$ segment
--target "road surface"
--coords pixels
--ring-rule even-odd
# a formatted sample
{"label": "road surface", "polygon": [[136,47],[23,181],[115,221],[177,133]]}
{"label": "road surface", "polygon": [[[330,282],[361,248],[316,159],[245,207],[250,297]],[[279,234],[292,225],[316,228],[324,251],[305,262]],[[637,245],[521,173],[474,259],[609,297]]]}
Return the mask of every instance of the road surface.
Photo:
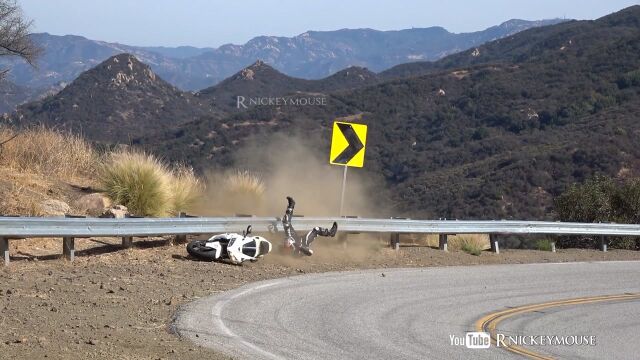
{"label": "road surface", "polygon": [[[199,344],[238,358],[257,359],[499,359],[523,358],[517,354],[492,345],[487,349],[469,349],[462,345],[452,345],[452,336],[457,339],[465,337],[466,332],[478,330],[482,320],[492,318],[492,314],[511,313],[501,317],[494,316],[496,332],[505,335],[594,336],[595,345],[573,346],[529,346],[524,349],[536,355],[558,358],[634,358],[640,351],[640,261],[509,265],[370,270],[363,271],[304,275],[249,284],[238,289],[198,300],[183,307],[177,316],[174,324],[179,334]],[[626,298],[602,298],[598,301],[590,300],[595,296],[622,295]],[[547,304],[564,299],[580,299],[570,304]],[[541,304],[528,310],[519,307],[531,304]]]}

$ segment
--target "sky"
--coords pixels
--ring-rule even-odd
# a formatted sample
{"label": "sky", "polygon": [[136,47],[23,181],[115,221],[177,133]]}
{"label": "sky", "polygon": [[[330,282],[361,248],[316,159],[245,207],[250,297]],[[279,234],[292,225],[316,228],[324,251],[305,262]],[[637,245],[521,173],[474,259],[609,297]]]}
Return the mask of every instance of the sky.
{"label": "sky", "polygon": [[262,35],[285,36],[294,36],[309,30],[333,30],[345,28],[371,28],[381,30],[396,30],[417,27],[441,26],[452,32],[468,32],[481,30],[514,18],[533,20],[555,18],[594,19],[630,6],[640,4],[640,0],[625,1],[621,0],[486,0],[482,1],[442,0],[248,0],[49,0],[17,0],[22,7],[26,16],[34,21],[34,32],[46,32],[57,35],[71,34],[84,36],[91,39],[141,46],[173,46],[188,45],[200,47],[217,47],[226,43],[242,44],[254,37]]}

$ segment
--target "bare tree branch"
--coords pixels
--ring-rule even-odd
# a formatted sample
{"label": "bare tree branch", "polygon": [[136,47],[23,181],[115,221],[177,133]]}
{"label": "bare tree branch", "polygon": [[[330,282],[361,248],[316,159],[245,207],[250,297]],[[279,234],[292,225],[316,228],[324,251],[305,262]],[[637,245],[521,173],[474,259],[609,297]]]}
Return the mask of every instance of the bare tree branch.
{"label": "bare tree branch", "polygon": [[[41,49],[34,44],[29,36],[33,21],[26,20],[21,9],[15,0],[0,0],[0,56],[16,56],[22,58],[31,65],[35,67],[35,62],[37,58],[41,53]],[[6,75],[7,70],[0,70],[0,80]]]}

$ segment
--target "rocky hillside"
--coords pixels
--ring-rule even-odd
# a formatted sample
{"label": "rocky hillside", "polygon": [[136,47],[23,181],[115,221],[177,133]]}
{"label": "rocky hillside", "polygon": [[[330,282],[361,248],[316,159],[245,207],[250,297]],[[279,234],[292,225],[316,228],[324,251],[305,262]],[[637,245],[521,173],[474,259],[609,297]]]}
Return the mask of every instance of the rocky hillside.
{"label": "rocky hillside", "polygon": [[362,113],[361,120],[369,124],[368,149],[365,171],[373,178],[381,176],[392,193],[391,206],[414,216],[458,218],[552,218],[552,199],[569,185],[599,173],[622,177],[640,173],[640,151],[636,145],[640,129],[637,116],[640,106],[640,6],[635,6],[594,21],[576,21],[526,31],[443,59],[433,64],[426,75],[383,82],[378,84],[329,94],[328,105],[323,107],[261,107],[220,120],[205,117],[181,128],[178,133],[165,133],[162,140],[148,138],[147,143],[170,158],[188,160],[203,170],[215,163],[225,166],[233,163],[235,147],[262,140],[272,132],[313,133],[320,143],[311,146],[325,154],[330,138],[330,123],[336,117]]}
{"label": "rocky hillside", "polygon": [[204,53],[197,58],[222,63],[248,64],[258,59],[262,59],[275,68],[291,76],[309,79],[321,79],[347,67],[355,65],[368,68],[376,72],[381,71],[398,64],[416,61],[434,60],[529,28],[554,24],[562,21],[561,19],[537,21],[512,20],[479,32],[454,34],[440,27],[418,28],[395,31],[380,31],[369,29],[345,29],[334,31],[309,31],[291,38],[285,37],[263,36],[255,38],[243,45],[225,45],[211,52]]}
{"label": "rocky hillside", "polygon": [[216,49],[185,46],[175,48],[165,47],[139,47],[93,40],[74,35],[58,36],[45,33],[33,34],[32,38],[44,51],[36,69],[18,60],[0,58],[0,68],[12,67],[9,80],[36,93],[46,92],[52,87],[59,88],[73,81],[79,74],[92,68],[110,57],[120,53],[130,53],[151,67],[153,71],[172,84],[184,90],[197,90],[212,86],[259,59],[263,59],[277,69],[291,76],[310,79],[323,78],[349,66],[357,65],[379,71],[400,63],[422,60],[431,60],[533,27],[553,24],[560,20],[531,21],[511,20],[498,26],[472,33],[452,34],[441,28],[412,29],[397,31],[377,31],[369,29],[345,30],[322,32],[308,32],[291,38],[267,36],[257,37],[242,45],[227,44]]}
{"label": "rocky hillside", "polygon": [[238,95],[245,98],[266,97],[297,96],[307,94],[326,96],[328,92],[340,90],[347,90],[374,84],[379,81],[377,75],[365,68],[355,67],[350,67],[323,79],[317,80],[309,80],[291,77],[280,72],[264,62],[259,60],[250,66],[243,69],[229,78],[214,86],[203,90],[195,94],[204,102],[212,106],[231,111],[243,110],[243,108],[238,109]]}
{"label": "rocky hillside", "polygon": [[84,135],[91,140],[127,143],[133,138],[165,128],[180,125],[213,111],[204,105],[190,93],[183,92],[166,82],[153,72],[150,67],[139,61],[135,56],[128,54],[122,54],[112,57],[90,70],[84,73],[58,93],[39,101],[20,106],[10,120],[19,125],[27,125],[41,123],[58,128],[67,128]]}

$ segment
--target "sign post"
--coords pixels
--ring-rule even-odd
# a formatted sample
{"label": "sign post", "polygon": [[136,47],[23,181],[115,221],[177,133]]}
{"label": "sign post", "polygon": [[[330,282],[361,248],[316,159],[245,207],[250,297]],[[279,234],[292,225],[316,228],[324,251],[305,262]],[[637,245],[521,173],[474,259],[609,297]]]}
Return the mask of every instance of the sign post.
{"label": "sign post", "polygon": [[344,168],[343,172],[342,187],[341,193],[340,204],[339,216],[342,216],[343,212],[344,204],[344,198],[346,185],[346,181],[348,166],[345,165]]}
{"label": "sign post", "polygon": [[364,163],[364,158],[366,147],[366,143],[367,125],[336,121],[334,122],[330,155],[330,164],[344,166],[340,203],[340,211],[339,216],[343,215],[345,193],[347,172],[348,167],[363,167]]}

